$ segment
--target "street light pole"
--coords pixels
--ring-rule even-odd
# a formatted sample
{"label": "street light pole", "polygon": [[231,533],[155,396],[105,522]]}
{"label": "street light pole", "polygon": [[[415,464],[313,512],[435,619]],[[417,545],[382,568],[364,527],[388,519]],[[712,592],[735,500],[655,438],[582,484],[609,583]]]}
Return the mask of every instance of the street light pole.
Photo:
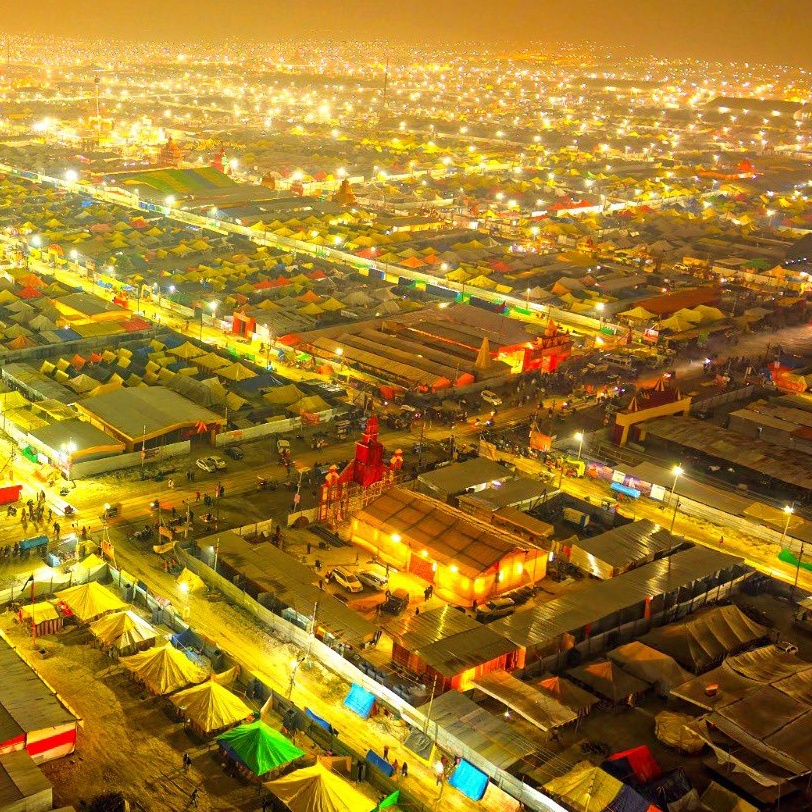
{"label": "street light pole", "polygon": [[678,500],[675,495],[675,490],[678,478],[682,475],[683,471],[682,467],[678,465],[673,468],[674,479],[671,490],[670,498],[673,503],[674,508],[669,532],[673,534],[677,512],[679,504]]}
{"label": "street light pole", "polygon": [[795,576],[791,594],[790,600],[794,600],[795,594],[797,587],[799,579],[801,565],[804,553],[804,547],[805,543],[802,539],[801,543],[801,547],[797,562]]}
{"label": "street light pole", "polygon": [[584,434],[581,432],[576,432],[574,437],[579,443],[577,458],[579,461],[581,460],[582,450],[584,438]]}
{"label": "street light pole", "polygon": [[782,534],[779,542],[779,546],[783,549],[785,538],[788,531],[788,527],[793,513],[794,513],[794,507],[791,505],[785,505],[783,509],[786,515],[786,519],[783,528]]}

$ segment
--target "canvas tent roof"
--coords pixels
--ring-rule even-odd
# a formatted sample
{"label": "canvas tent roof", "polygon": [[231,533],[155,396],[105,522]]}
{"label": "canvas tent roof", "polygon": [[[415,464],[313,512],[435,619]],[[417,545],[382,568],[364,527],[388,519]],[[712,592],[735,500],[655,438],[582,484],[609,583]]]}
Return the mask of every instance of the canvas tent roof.
{"label": "canvas tent roof", "polygon": [[582,761],[567,773],[544,784],[544,789],[555,797],[561,798],[568,807],[576,812],[603,812],[612,808],[611,804],[623,789],[623,783],[588,761]]}
{"label": "canvas tent roof", "polygon": [[25,605],[20,608],[20,612],[23,618],[28,619],[33,619],[34,624],[38,624],[59,618],[59,614],[53,605],[45,600],[38,603]]}
{"label": "canvas tent roof", "polygon": [[153,648],[121,659],[120,663],[133,673],[155,694],[162,695],[170,693],[192,683],[201,683],[207,678],[205,671],[191,662],[185,655],[169,644],[157,648]]}
{"label": "canvas tent roof", "polygon": [[679,664],[695,673],[700,673],[728,655],[736,652],[768,636],[768,630],[751,620],[735,605],[717,607],[697,614],[688,620],[654,629],[641,638],[641,642],[673,657]]}
{"label": "canvas tent roof", "polygon": [[473,680],[473,685],[484,693],[496,699],[545,732],[578,720],[578,714],[546,693],[539,691],[502,670],[496,670]]}
{"label": "canvas tent roof", "polygon": [[710,812],[758,812],[758,808],[741,798],[737,795],[714,781],[712,781],[700,798],[701,804]]}
{"label": "canvas tent roof", "polygon": [[261,776],[274,769],[290,762],[304,755],[304,752],[295,746],[284,736],[260,720],[251,723],[241,725],[227,732],[217,739],[218,744],[227,744],[236,757],[255,775]]}
{"label": "canvas tent roof", "polygon": [[224,729],[248,717],[251,713],[251,709],[235,695],[214,681],[208,681],[170,696],[170,701],[177,707],[183,710],[192,722],[207,733]]}
{"label": "canvas tent roof", "polygon": [[131,610],[127,610],[109,614],[92,623],[89,628],[94,637],[106,646],[112,646],[121,650],[156,638],[156,633],[152,626]]}
{"label": "canvas tent roof", "polygon": [[600,701],[594,695],[583,689],[561,676],[551,676],[536,683],[539,690],[544,691],[577,713],[583,714]]}
{"label": "canvas tent roof", "polygon": [[605,660],[574,668],[567,671],[567,676],[586,686],[599,695],[617,704],[625,701],[636,694],[642,693],[650,687],[649,683],[625,672],[609,660]]}
{"label": "canvas tent roof", "polygon": [[655,716],[655,735],[658,740],[667,745],[686,753],[699,753],[705,746],[705,742],[697,733],[696,726],[704,723],[686,714],[669,711],[662,711]]}
{"label": "canvas tent roof", "polygon": [[608,652],[608,658],[628,673],[651,684],[656,685],[661,695],[667,696],[671,688],[680,685],[690,678],[689,674],[681,668],[673,658],[638,641],[633,641]]}
{"label": "canvas tent roof", "polygon": [[377,802],[364,795],[346,780],[331,772],[318,761],[315,765],[295,771],[286,776],[263,784],[267,789],[293,812],[371,812]]}
{"label": "canvas tent roof", "polygon": [[56,593],[55,597],[66,604],[80,622],[89,622],[109,612],[127,609],[126,605],[112,593],[94,580]]}

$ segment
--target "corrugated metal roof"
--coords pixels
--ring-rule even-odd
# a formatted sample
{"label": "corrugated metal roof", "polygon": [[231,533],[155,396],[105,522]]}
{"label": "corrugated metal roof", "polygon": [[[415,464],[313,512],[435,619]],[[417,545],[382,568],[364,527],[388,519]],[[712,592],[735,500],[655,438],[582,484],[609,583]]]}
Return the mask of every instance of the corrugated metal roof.
{"label": "corrugated metal roof", "polygon": [[374,634],[375,626],[329,593],[320,589],[314,582],[318,580],[318,575],[311,569],[270,543],[251,544],[232,531],[225,531],[198,541],[200,548],[218,546],[218,558],[254,582],[263,590],[271,594],[281,603],[309,617],[318,603],[317,622],[345,642],[356,642],[366,640]]}
{"label": "corrugated metal roof", "polygon": [[586,588],[543,604],[530,611],[519,612],[490,624],[490,629],[523,647],[543,646],[557,640],[561,635],[595,623],[625,608],[691,584],[743,563],[743,559],[702,547],[695,547],[674,554],[667,559],[660,559],[606,581],[593,584]]}
{"label": "corrugated metal roof", "polygon": [[646,432],[651,435],[729,462],[766,475],[776,480],[808,489],[812,480],[812,460],[808,455],[781,448],[758,439],[745,436],[696,419],[680,417],[667,417],[654,420],[646,424]]}
{"label": "corrugated metal roof", "polygon": [[51,792],[53,787],[25,749],[20,751],[0,754],[0,804],[4,809],[7,804],[13,804],[25,798],[30,798],[40,793]]}
{"label": "corrugated metal roof", "polygon": [[484,457],[477,457],[460,463],[456,463],[430,472],[419,474],[418,481],[435,491],[440,491],[451,494],[460,493],[470,487],[478,486],[496,481],[515,479],[515,474],[503,465]]}
{"label": "corrugated metal roof", "polygon": [[487,712],[466,696],[456,691],[450,691],[433,700],[430,708],[426,704],[420,709],[429,713],[430,718],[472,750],[498,768],[506,769],[525,756],[545,747],[543,741],[534,742],[521,735],[502,718]]}
{"label": "corrugated metal roof", "polygon": [[55,694],[19,656],[4,639],[0,648],[0,674],[4,675],[0,683],[0,704],[22,731],[27,733],[49,727],[54,727],[75,722],[75,718],[60,702]]}

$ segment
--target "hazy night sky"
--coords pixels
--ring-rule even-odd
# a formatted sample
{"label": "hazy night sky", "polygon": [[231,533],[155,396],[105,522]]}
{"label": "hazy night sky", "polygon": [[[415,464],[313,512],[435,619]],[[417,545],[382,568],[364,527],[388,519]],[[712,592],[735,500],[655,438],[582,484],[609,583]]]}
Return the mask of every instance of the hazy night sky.
{"label": "hazy night sky", "polygon": [[282,37],[376,39],[436,42],[470,40],[495,42],[562,41],[589,41],[633,47],[636,53],[812,66],[812,2],[806,0],[784,3],[773,0],[581,0],[577,2],[539,0],[357,0],[143,0],[4,0],[1,29],[15,33],[42,33],[67,36],[186,41],[237,38],[268,40]]}

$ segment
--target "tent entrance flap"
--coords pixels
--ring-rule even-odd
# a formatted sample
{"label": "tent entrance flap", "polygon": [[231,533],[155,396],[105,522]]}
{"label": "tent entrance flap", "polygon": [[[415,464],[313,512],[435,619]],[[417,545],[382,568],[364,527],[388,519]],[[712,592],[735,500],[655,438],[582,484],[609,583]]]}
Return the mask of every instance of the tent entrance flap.
{"label": "tent entrance flap", "polygon": [[475,801],[481,800],[485,793],[488,783],[488,776],[483,772],[476,768],[466,760],[462,760],[457,767],[449,780],[449,784],[457,789],[465,795]]}
{"label": "tent entrance flap", "polygon": [[344,701],[344,706],[348,708],[365,720],[369,718],[375,704],[375,695],[356,684],[352,684],[350,691]]}

